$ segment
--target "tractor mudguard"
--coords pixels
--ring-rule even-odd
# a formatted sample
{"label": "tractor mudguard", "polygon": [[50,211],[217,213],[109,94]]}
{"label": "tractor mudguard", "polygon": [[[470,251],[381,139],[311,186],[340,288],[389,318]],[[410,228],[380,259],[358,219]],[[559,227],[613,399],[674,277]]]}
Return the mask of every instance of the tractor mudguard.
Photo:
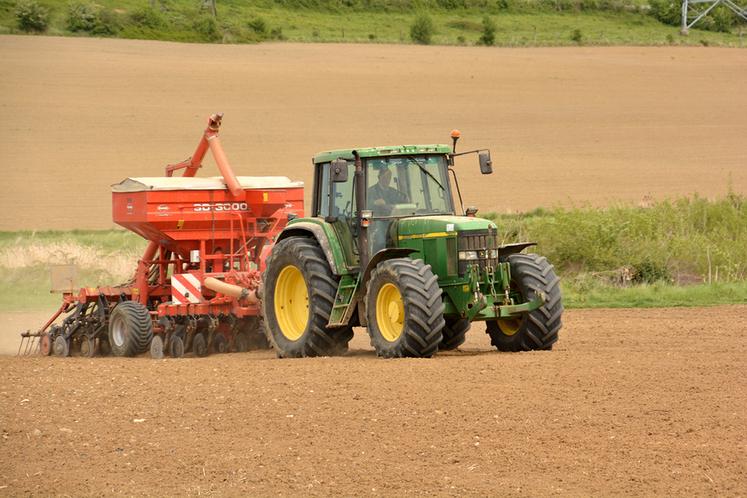
{"label": "tractor mudguard", "polygon": [[508,257],[513,254],[519,253],[528,247],[535,246],[538,244],[535,242],[526,242],[522,243],[518,243],[503,245],[498,248],[499,257],[499,261],[506,262]]}
{"label": "tractor mudguard", "polygon": [[374,254],[370,260],[364,272],[363,277],[360,281],[363,285],[367,282],[371,272],[380,262],[391,259],[396,258],[406,257],[412,253],[417,252],[417,249],[409,248],[384,248]]}
{"label": "tractor mudguard", "polygon": [[337,238],[333,229],[330,224],[320,219],[310,219],[306,218],[301,221],[291,221],[281,233],[277,236],[276,243],[291,236],[312,236],[319,244],[328,262],[333,273],[338,276],[351,273],[344,261],[344,253]]}

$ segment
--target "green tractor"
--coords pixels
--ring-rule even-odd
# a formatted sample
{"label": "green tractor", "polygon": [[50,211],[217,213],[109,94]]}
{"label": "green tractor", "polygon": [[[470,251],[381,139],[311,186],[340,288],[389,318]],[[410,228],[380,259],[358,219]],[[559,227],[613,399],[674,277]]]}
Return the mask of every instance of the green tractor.
{"label": "green tractor", "polygon": [[477,153],[482,174],[493,173],[489,150],[455,152],[459,133],[452,131],[453,145],[417,145],[327,151],[315,156],[312,217],[292,219],[274,243],[263,277],[262,304],[266,332],[279,357],[328,356],[346,353],[355,326],[366,327],[379,357],[429,357],[441,350],[453,350],[463,343],[472,321],[484,321],[492,343],[499,351],[550,350],[557,339],[563,310],[558,278],[545,257],[521,252],[535,243],[500,245],[498,229],[492,221],[475,217],[476,208],[464,209],[454,167],[455,156]]}

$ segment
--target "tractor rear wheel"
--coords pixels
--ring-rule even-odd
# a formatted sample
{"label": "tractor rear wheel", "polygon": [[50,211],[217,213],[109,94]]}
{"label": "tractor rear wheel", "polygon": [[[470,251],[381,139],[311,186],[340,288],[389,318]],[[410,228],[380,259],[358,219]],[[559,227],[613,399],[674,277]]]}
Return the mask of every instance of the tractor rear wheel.
{"label": "tractor rear wheel", "polygon": [[438,282],[430,267],[421,260],[415,260],[408,258],[397,258],[381,262],[372,273],[368,284],[366,302],[368,329],[372,344],[380,357],[429,357],[437,352],[445,324],[443,315],[444,307]]}
{"label": "tractor rear wheel", "polygon": [[109,326],[109,342],[112,352],[116,356],[134,356],[147,350],[153,337],[153,330],[152,321],[148,309],[137,301],[124,301],[116,306],[110,315]]}
{"label": "tractor rear wheel", "polygon": [[443,332],[443,338],[439,346],[439,350],[447,351],[456,349],[465,342],[467,332],[468,332],[472,324],[466,319],[447,319]]}
{"label": "tractor rear wheel", "polygon": [[290,237],[279,242],[273,247],[264,276],[264,296],[262,303],[265,328],[278,357],[330,356],[345,354],[353,334],[351,327],[326,328],[334,302],[339,280],[332,272],[322,250],[313,238],[301,237]]}
{"label": "tractor rear wheel", "polygon": [[512,290],[517,290],[525,301],[533,300],[539,291],[545,295],[545,303],[539,308],[516,318],[495,320],[487,322],[487,332],[491,338],[491,342],[498,350],[511,352],[535,350],[550,350],[558,338],[558,333],[562,325],[561,317],[563,308],[559,283],[561,279],[554,273],[554,268],[545,257],[534,254],[514,254],[508,257],[510,265]]}

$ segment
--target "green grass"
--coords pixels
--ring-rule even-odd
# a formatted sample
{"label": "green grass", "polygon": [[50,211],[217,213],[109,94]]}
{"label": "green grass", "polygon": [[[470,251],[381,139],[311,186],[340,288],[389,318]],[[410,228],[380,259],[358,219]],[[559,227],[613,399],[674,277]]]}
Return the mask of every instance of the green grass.
{"label": "green grass", "polygon": [[[747,303],[747,198],[730,193],[717,200],[708,200],[697,196],[659,202],[647,207],[619,205],[603,209],[580,207],[569,209],[538,209],[529,213],[508,215],[489,215],[499,226],[505,243],[530,240],[538,241],[538,247],[529,250],[546,256],[555,266],[562,279],[564,301],[567,307],[629,307],[688,306]],[[80,267],[77,286],[113,285],[127,281],[134,271],[137,260],[145,248],[146,242],[138,236],[122,230],[100,231],[0,232],[0,311],[54,309],[59,303],[59,296],[47,293],[50,286],[49,271],[50,265],[73,263]]]}
{"label": "green grass", "polygon": [[[68,22],[69,2],[58,0],[37,0],[51,12],[47,34],[83,36],[89,35],[188,42],[249,43],[266,41],[381,43],[410,43],[410,27],[418,13],[427,12],[436,25],[432,43],[443,45],[475,45],[480,38],[483,16],[490,15],[496,26],[496,46],[554,46],[577,45],[572,34],[578,29],[581,45],[700,45],[743,46],[743,37],[739,35],[747,30],[743,23],[732,29],[732,33],[692,30],[689,36],[680,36],[677,27],[663,24],[649,15],[648,4],[638,0],[457,0],[365,0],[263,0],[252,2],[218,0],[218,16],[215,22],[196,0],[160,0],[152,10],[147,0],[99,0],[95,2],[73,2],[88,5],[99,17],[89,31],[71,32]],[[15,14],[17,0],[0,0],[0,33],[18,32]]]}
{"label": "green grass", "polygon": [[489,215],[498,225],[506,243],[525,240],[538,241],[537,252],[547,256],[565,277],[585,275],[600,281],[619,284],[636,283],[652,283],[660,280],[676,284],[727,282],[739,282],[747,280],[747,202],[744,197],[730,193],[721,199],[713,201],[696,196],[669,201],[661,201],[645,208],[624,204],[601,209],[582,207],[567,209],[538,209],[529,213],[510,215]]}
{"label": "green grass", "polygon": [[77,230],[66,232],[53,231],[35,232],[0,232],[0,311],[22,311],[42,309],[53,309],[60,305],[60,295],[48,292],[51,287],[50,270],[52,265],[74,264],[78,269],[76,286],[113,285],[127,281],[133,275],[137,260],[144,250],[146,242],[137,235],[122,230],[100,231],[85,231]]}
{"label": "green grass", "polygon": [[657,282],[653,284],[642,284],[625,287],[618,287],[601,284],[578,286],[571,282],[562,282],[562,289],[563,301],[566,308],[601,308],[673,307],[690,306],[705,306],[729,304],[747,304],[747,282],[720,283],[679,286],[664,282]]}

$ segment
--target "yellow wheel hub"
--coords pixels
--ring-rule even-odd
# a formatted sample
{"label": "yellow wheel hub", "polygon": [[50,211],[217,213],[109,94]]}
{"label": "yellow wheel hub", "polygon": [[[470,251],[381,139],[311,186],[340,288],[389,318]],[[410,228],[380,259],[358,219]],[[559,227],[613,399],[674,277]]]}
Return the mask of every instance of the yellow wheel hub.
{"label": "yellow wheel hub", "polygon": [[303,276],[300,270],[291,264],[282,269],[277,280],[274,292],[274,309],[276,318],[282,334],[289,340],[294,341],[300,338],[305,331],[309,315],[308,290]]}
{"label": "yellow wheel hub", "polygon": [[501,319],[497,320],[498,327],[504,335],[512,336],[518,332],[521,326],[521,319]]}
{"label": "yellow wheel hub", "polygon": [[376,316],[378,327],[382,335],[387,341],[392,342],[396,341],[401,336],[404,326],[405,312],[402,297],[399,290],[394,284],[386,283],[379,290],[376,300]]}

